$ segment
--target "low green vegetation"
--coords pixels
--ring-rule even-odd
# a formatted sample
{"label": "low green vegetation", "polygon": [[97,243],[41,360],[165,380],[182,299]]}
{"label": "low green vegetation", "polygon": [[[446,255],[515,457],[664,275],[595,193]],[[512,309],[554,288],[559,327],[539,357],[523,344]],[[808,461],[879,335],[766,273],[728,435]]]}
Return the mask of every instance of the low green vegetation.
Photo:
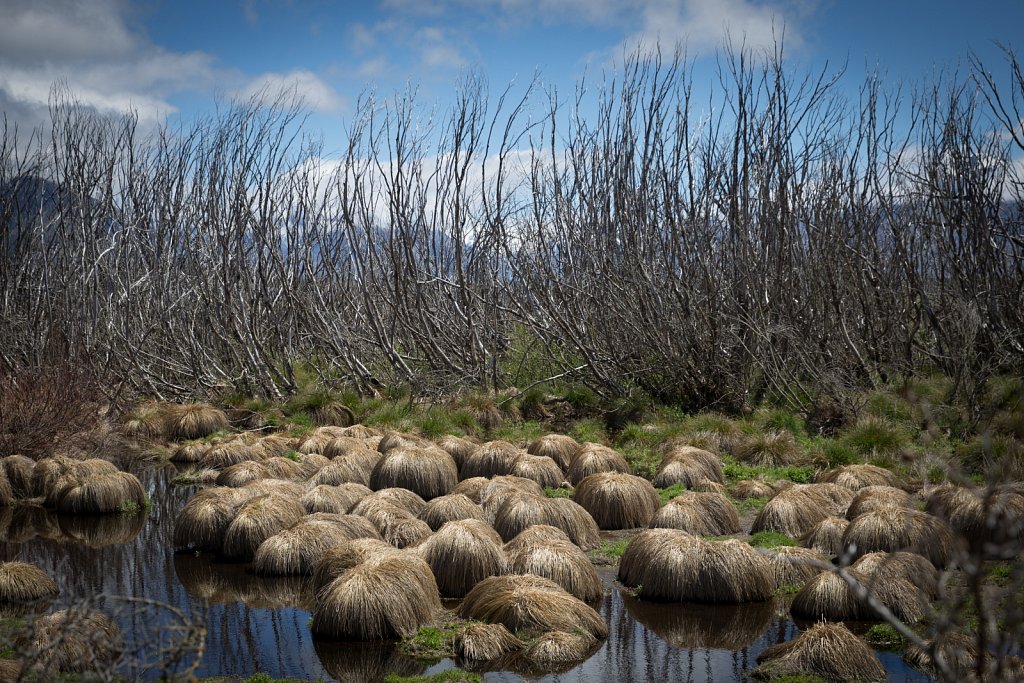
{"label": "low green vegetation", "polygon": [[600,546],[592,550],[588,553],[592,560],[600,564],[616,564],[622,556],[630,542],[632,538],[623,538],[615,541],[603,541]]}
{"label": "low green vegetation", "polygon": [[476,673],[468,672],[456,668],[447,670],[433,674],[406,677],[395,674],[390,674],[384,679],[385,683],[482,683],[483,679],[481,675]]}
{"label": "low green vegetation", "polygon": [[662,506],[670,500],[680,495],[686,491],[686,488],[681,484],[674,484],[668,487],[657,489]]}
{"label": "low green vegetation", "polygon": [[400,648],[407,654],[418,659],[431,660],[437,660],[454,656],[454,639],[463,624],[457,623],[449,623],[440,628],[429,626],[421,628],[414,636],[403,640]]}
{"label": "low green vegetation", "polygon": [[735,499],[732,501],[740,513],[758,513],[766,504],[769,498],[765,497],[753,497],[755,498]]}
{"label": "low green vegetation", "polygon": [[890,625],[885,623],[879,623],[868,629],[864,636],[864,640],[871,645],[876,648],[888,650],[902,650],[906,648],[908,643],[907,639],[894,628]]}
{"label": "low green vegetation", "polygon": [[798,545],[794,539],[784,534],[767,531],[763,531],[752,535],[748,541],[751,546],[762,548],[773,548],[783,546],[793,547]]}
{"label": "low green vegetation", "polygon": [[734,483],[743,480],[760,480],[770,482],[781,480],[787,480],[796,483],[809,483],[813,481],[816,470],[814,466],[781,466],[775,467],[750,465],[733,461],[723,462],[723,473],[728,483]]}
{"label": "low green vegetation", "polygon": [[572,490],[568,488],[545,488],[544,491],[547,497],[554,498],[571,498],[573,494]]}

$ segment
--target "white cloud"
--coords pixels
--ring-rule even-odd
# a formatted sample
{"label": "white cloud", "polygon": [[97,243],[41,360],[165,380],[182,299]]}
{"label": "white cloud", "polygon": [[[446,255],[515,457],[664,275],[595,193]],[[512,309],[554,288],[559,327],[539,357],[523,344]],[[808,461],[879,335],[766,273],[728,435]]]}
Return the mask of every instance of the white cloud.
{"label": "white cloud", "polygon": [[323,113],[339,113],[347,109],[347,102],[319,77],[307,70],[297,69],[286,73],[268,73],[258,76],[241,89],[239,94],[245,98],[264,95],[273,97],[280,93],[293,93],[299,96],[306,105],[316,111]]}
{"label": "white cloud", "polygon": [[702,52],[716,49],[722,45],[727,36],[753,49],[770,48],[782,34],[782,28],[786,26],[786,41],[792,46],[800,43],[799,29],[779,4],[756,3],[748,0],[650,0],[643,3],[641,14],[643,26],[624,41],[627,46],[639,44],[644,46],[685,44],[690,52]]}

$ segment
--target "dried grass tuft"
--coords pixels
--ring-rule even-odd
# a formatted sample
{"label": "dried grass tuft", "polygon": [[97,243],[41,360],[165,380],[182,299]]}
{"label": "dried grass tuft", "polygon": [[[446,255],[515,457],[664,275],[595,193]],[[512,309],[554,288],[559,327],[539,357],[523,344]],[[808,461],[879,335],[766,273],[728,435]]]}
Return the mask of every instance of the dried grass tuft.
{"label": "dried grass tuft", "polygon": [[[528,529],[507,544],[506,551],[511,565],[510,570],[517,574],[531,574],[552,580],[568,592],[584,602],[595,602],[603,596],[603,584],[588,556],[578,547],[565,538],[564,540],[556,538],[531,542]],[[541,526],[536,528],[558,531],[552,527]]]}
{"label": "dried grass tuft", "polygon": [[262,542],[254,555],[252,569],[255,574],[269,576],[306,575],[312,573],[314,567],[326,551],[352,538],[341,526],[324,521],[303,519],[289,528],[274,535]]}
{"label": "dried grass tuft", "polygon": [[857,557],[872,552],[891,552],[904,550],[920,554],[927,558],[937,567],[945,567],[953,555],[955,542],[952,530],[944,521],[930,514],[911,509],[883,507],[866,513],[851,521],[842,538],[843,547],[853,545],[853,555]]}
{"label": "dried grass tuft", "polygon": [[562,470],[552,458],[545,456],[522,455],[515,461],[510,474],[537,482],[539,486],[547,488],[558,488],[565,480],[565,476]]}
{"label": "dried grass tuft", "polygon": [[507,500],[525,495],[541,496],[545,495],[544,489],[534,481],[520,477],[509,475],[499,475],[485,482],[479,493],[480,503],[487,514],[494,515]]}
{"label": "dried grass tuft", "polygon": [[403,548],[417,544],[431,535],[431,530],[428,525],[415,517],[409,511],[394,504],[385,499],[369,496],[352,508],[352,513],[363,516],[370,520],[378,530],[384,540],[399,548]]}
{"label": "dried grass tuft", "polygon": [[215,481],[216,485],[235,488],[243,486],[251,482],[271,477],[270,471],[261,462],[249,461],[245,461],[228,466],[219,473]]}
{"label": "dried grass tuft", "polygon": [[775,489],[769,484],[765,482],[753,480],[742,480],[733,486],[732,493],[733,497],[740,500],[755,498],[771,497],[776,493]]}
{"label": "dried grass tuft", "polygon": [[196,403],[177,406],[168,406],[165,410],[165,434],[170,440],[179,441],[197,439],[208,436],[214,432],[227,429],[229,425],[226,414],[221,410],[205,404]]}
{"label": "dried grass tuft", "polygon": [[801,546],[818,551],[828,557],[838,557],[844,550],[842,538],[850,521],[840,517],[829,516],[819,522],[799,538]]}
{"label": "dried grass tuft", "polygon": [[173,541],[174,549],[185,549],[190,548],[206,552],[219,552],[223,545],[224,536],[238,508],[245,500],[245,492],[218,487],[205,489],[191,498],[175,518]]}
{"label": "dried grass tuft", "polygon": [[679,484],[691,489],[705,480],[724,484],[724,478],[720,459],[715,454],[703,449],[681,444],[671,444],[666,449],[658,470],[653,480],[654,486],[661,488]]}
{"label": "dried grass tuft", "polygon": [[590,475],[578,483],[572,498],[594,518],[600,529],[627,529],[647,526],[660,507],[660,498],[654,486],[646,479],[628,474],[614,473],[600,473]]}
{"label": "dried grass tuft", "polygon": [[847,509],[846,518],[852,520],[864,513],[884,507],[910,508],[914,505],[910,495],[901,489],[888,486],[868,486],[859,489]]}
{"label": "dried grass tuft", "polygon": [[480,505],[476,504],[465,495],[453,493],[433,499],[427,503],[423,510],[419,513],[418,518],[423,521],[434,531],[440,529],[445,523],[458,520],[469,519],[485,521],[489,521],[489,517]]}
{"label": "dried grass tuft", "polygon": [[301,519],[306,513],[296,498],[275,494],[267,494],[245,502],[238,510],[225,532],[222,553],[225,557],[245,561],[251,561],[260,545],[270,537],[290,527]]}
{"label": "dried grass tuft", "polygon": [[502,550],[500,539],[490,526],[480,520],[460,520],[447,523],[414,550],[431,567],[441,595],[447,598],[462,598],[478,583],[487,577],[507,574],[508,562]]}
{"label": "dried grass tuft", "polygon": [[454,647],[456,655],[461,659],[473,662],[482,662],[498,660],[510,654],[520,651],[524,644],[517,638],[502,624],[479,624],[475,623],[467,626],[457,633],[454,640]]}
{"label": "dried grass tuft", "polygon": [[562,541],[571,543],[569,537],[559,528],[543,524],[538,524],[527,528],[505,544],[504,549],[509,556],[533,545],[541,545],[551,541]]}
{"label": "dried grass tuft", "polygon": [[463,463],[459,473],[460,479],[467,479],[480,476],[490,478],[495,476],[511,474],[515,461],[526,452],[506,441],[497,440],[482,444],[467,457]]}
{"label": "dried grass tuft", "polygon": [[315,485],[299,499],[308,514],[320,512],[344,514],[348,512],[360,501],[371,494],[370,488],[353,482],[339,485]]}
{"label": "dried grass tuft", "polygon": [[452,435],[446,435],[437,440],[436,445],[449,454],[460,469],[466,460],[477,448],[479,444],[464,438]]}
{"label": "dried grass tuft", "polygon": [[794,537],[801,536],[830,515],[825,499],[809,493],[806,489],[791,487],[779,492],[769,500],[754,520],[751,530],[752,534],[762,531],[770,531]]}
{"label": "dried grass tuft", "polygon": [[481,504],[481,493],[490,481],[487,477],[474,477],[461,480],[449,493],[453,495],[458,494],[464,495],[470,499],[473,503]]}
{"label": "dried grass tuft", "polygon": [[568,469],[572,459],[580,449],[580,444],[570,436],[558,434],[548,434],[537,439],[530,443],[527,452],[532,455],[549,457],[556,463],[563,472]]}
{"label": "dried grass tuft", "polygon": [[402,447],[389,450],[378,462],[371,473],[369,485],[371,489],[404,488],[414,492],[426,501],[446,494],[458,483],[458,469],[455,462],[449,454],[439,448],[423,448]]}
{"label": "dried grass tuft", "polygon": [[404,552],[383,540],[378,538],[360,538],[344,542],[326,551],[315,566],[310,581],[310,585],[314,594],[347,571],[374,557]]}
{"label": "dried grass tuft", "polygon": [[882,486],[899,487],[900,483],[898,477],[889,470],[871,464],[855,464],[834,469],[823,473],[816,478],[817,482],[834,483],[854,491],[869,486]]}
{"label": "dried grass tuft", "polygon": [[781,588],[785,586],[799,586],[821,573],[825,569],[820,565],[829,563],[829,558],[817,551],[800,547],[781,546],[769,550],[765,553],[771,562],[776,587]]}
{"label": "dried grass tuft", "polygon": [[879,660],[870,648],[842,624],[820,623],[811,627],[790,641],[767,648],[756,658],[760,665],[750,674],[756,678],[775,678],[788,675],[815,675],[830,681],[873,682],[886,680],[886,673]]}
{"label": "dried grass tuft", "polygon": [[99,670],[114,663],[122,655],[123,643],[120,631],[112,619],[101,612],[66,609],[41,617],[35,621],[31,649],[40,653],[34,665],[34,673],[45,679],[52,678],[57,671],[79,673]]}
{"label": "dried grass tuft", "polygon": [[740,533],[740,520],[735,506],[723,495],[716,493],[685,492],[672,499],[653,516],[649,524],[650,528],[665,528],[676,529],[700,536],[722,536]]}
{"label": "dried grass tuft", "polygon": [[594,653],[599,641],[583,634],[560,631],[551,631],[542,635],[531,642],[524,653],[525,658],[533,664],[545,670],[571,663],[580,662],[586,659]]}
{"label": "dried grass tuft", "polygon": [[584,549],[596,547],[600,539],[599,530],[597,524],[587,511],[575,502],[564,498],[551,498],[525,494],[508,500],[499,508],[495,516],[494,527],[505,541],[509,541],[530,526],[542,524],[556,527],[565,532],[571,542]]}
{"label": "dried grass tuft", "polygon": [[59,594],[59,589],[55,581],[42,569],[35,565],[22,562],[1,562],[0,567],[0,603],[25,603],[53,597]]}
{"label": "dried grass tuft", "polygon": [[[409,490],[401,488],[387,488],[375,491],[359,503],[364,506],[371,506],[378,502],[384,502],[402,508],[414,516],[419,515],[427,505],[420,496]],[[358,506],[351,511],[355,514],[359,514]]]}
{"label": "dried grass tuft", "polygon": [[127,472],[116,471],[92,475],[80,480],[78,484],[64,492],[57,505],[59,511],[74,514],[108,514],[130,509],[140,510],[145,504],[145,492],[138,478]]}
{"label": "dried grass tuft", "polygon": [[12,496],[16,499],[33,497],[32,478],[35,461],[23,455],[15,454],[0,459],[0,463],[11,488]]}
{"label": "dried grass tuft", "polygon": [[587,443],[582,446],[571,462],[565,476],[574,487],[587,477],[593,474],[604,473],[614,473],[631,474],[631,469],[621,454],[611,448],[596,443]]}

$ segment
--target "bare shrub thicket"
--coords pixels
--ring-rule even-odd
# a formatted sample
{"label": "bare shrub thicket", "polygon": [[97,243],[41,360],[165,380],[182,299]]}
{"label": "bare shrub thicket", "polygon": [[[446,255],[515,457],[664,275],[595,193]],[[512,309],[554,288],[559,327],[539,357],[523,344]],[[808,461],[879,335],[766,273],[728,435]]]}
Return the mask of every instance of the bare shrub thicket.
{"label": "bare shrub thicket", "polygon": [[5,228],[0,265],[0,363],[7,368],[41,367],[40,350],[59,346],[63,356],[109,381],[110,390],[167,397],[226,388],[275,397],[295,391],[299,362],[326,381],[367,390],[405,384],[420,392],[528,385],[549,375],[571,374],[606,395],[640,388],[655,397],[693,407],[741,408],[768,393],[804,407],[920,367],[938,367],[954,378],[957,393],[968,398],[991,372],[1021,369],[1024,275],[1023,180],[1011,154],[1023,152],[1018,127],[1024,81],[1012,52],[993,75],[981,63],[908,93],[888,86],[873,72],[863,80],[858,100],[842,94],[843,70],[797,73],[784,62],[781,46],[768,54],[728,48],[719,54],[717,82],[697,84],[684,57],[635,56],[595,87],[582,81],[573,97],[533,83],[492,96],[481,76],[467,75],[447,113],[423,108],[412,91],[383,100],[368,95],[355,106],[341,154],[327,155],[308,133],[301,105],[288,97],[236,103],[190,125],[143,134],[135,117],[105,118],[78,105],[67,92],[54,91],[51,134],[28,138],[7,125],[0,140],[0,224]]}

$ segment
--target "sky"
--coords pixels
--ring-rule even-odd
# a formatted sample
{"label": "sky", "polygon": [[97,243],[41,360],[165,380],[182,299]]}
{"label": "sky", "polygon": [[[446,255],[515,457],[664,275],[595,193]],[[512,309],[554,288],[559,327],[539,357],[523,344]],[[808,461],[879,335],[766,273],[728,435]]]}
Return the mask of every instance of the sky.
{"label": "sky", "polygon": [[474,69],[485,75],[493,93],[509,83],[526,84],[537,73],[542,84],[570,94],[581,75],[593,79],[613,71],[624,53],[636,46],[683,44],[693,61],[694,82],[712,82],[715,52],[727,35],[754,48],[767,47],[782,34],[791,64],[815,68],[846,63],[851,94],[867,69],[879,68],[892,83],[919,84],[937,72],[965,68],[971,51],[997,72],[1006,70],[999,44],[1024,52],[1024,0],[595,0],[366,0],[362,2],[311,0],[0,0],[0,111],[23,127],[43,120],[53,83],[65,83],[78,100],[106,113],[134,109],[143,123],[184,120],[212,112],[218,104],[268,88],[291,87],[302,95],[313,113],[309,124],[322,132],[329,147],[340,145],[345,123],[361,94],[373,89],[380,97],[416,88],[420,102],[446,106],[460,77]]}

